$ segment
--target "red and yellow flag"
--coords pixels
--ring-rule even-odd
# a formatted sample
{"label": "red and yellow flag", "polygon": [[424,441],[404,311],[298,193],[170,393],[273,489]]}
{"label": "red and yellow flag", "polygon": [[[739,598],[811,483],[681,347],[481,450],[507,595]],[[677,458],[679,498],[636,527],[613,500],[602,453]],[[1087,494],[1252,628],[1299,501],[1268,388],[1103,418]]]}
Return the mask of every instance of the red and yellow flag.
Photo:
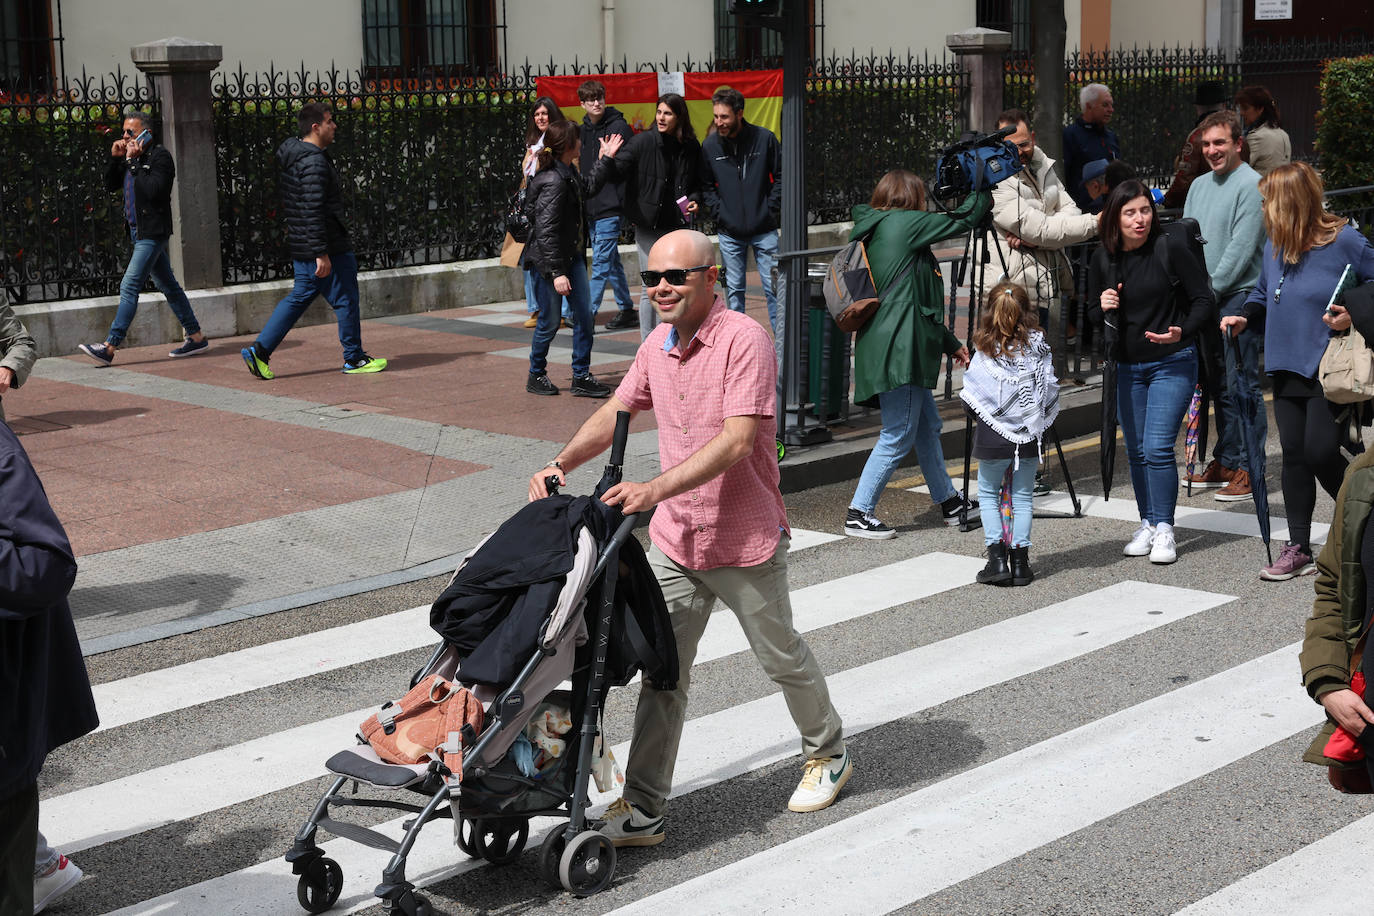
{"label": "red and yellow flag", "polygon": [[711,95],[719,88],[732,87],[746,98],[745,117],[748,122],[767,128],[780,137],[782,102],[782,71],[778,69],[716,72],[660,72],[538,77],[537,84],[538,95],[551,97],[570,120],[580,124],[585,114],[577,95],[577,87],[587,79],[596,79],[606,87],[607,104],[620,110],[634,131],[638,132],[653,126],[658,96],[675,91],[686,100],[693,127],[699,140],[705,137],[712,123]]}

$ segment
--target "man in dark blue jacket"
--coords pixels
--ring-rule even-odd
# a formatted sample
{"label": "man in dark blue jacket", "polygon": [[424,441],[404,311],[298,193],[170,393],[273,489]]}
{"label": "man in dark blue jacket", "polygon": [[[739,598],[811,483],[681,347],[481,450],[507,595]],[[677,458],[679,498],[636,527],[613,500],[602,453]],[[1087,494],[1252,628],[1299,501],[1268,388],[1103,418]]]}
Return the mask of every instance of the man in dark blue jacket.
{"label": "man in dark blue jacket", "polygon": [[745,272],[747,253],[752,248],[765,295],[770,322],[776,335],[779,331],[777,306],[772,277],[779,237],[782,169],[779,140],[770,131],[749,123],[742,117],[746,99],[736,90],[724,86],[712,95],[715,131],[703,143],[703,182],[705,203],[717,225],[720,250],[726,277],[727,305],[737,312],[745,311]]}
{"label": "man in dark blue jacket", "polygon": [[[593,251],[589,282],[592,315],[598,311],[607,285],[611,287],[619,312],[606,326],[609,330],[639,328],[639,316],[630,293],[627,278],[617,250],[623,225],[624,179],[607,182],[597,193],[588,197],[584,203]],[[634,133],[619,110],[606,106],[606,89],[599,80],[587,80],[578,87],[579,99],[586,114],[580,126],[580,172],[587,177],[599,155],[601,139],[618,134],[628,143]]]}
{"label": "man in dark blue jacket", "polygon": [[187,296],[173,273],[167,250],[172,230],[171,193],[175,177],[175,164],[169,151],[155,141],[151,129],[151,115],[133,108],[125,113],[122,138],[113,142],[105,177],[106,190],[123,192],[123,213],[134,250],[120,284],[120,303],[104,343],[78,345],[80,350],[104,367],[114,362],[116,349],[122,345],[137,312],[139,296],[150,277],[166,298],[167,304],[184,329],[186,340],[168,355],[174,358],[194,355],[209,348]]}
{"label": "man in dark blue jacket", "polygon": [[375,373],[386,369],[387,360],[368,356],[362,349],[356,260],[346,224],[339,175],[327,148],[334,142],[337,126],[329,106],[314,102],[303,105],[298,115],[298,137],[285,140],[275,153],[280,171],[280,192],[294,274],[294,285],[287,297],[279,302],[253,345],[240,351],[249,371],[257,378],[270,381],[275,376],[268,364],[273,352],[317,296],[323,296],[335,311],[344,358],[343,374]]}
{"label": "man in dark blue jacket", "polygon": [[1065,127],[1063,133],[1063,159],[1065,168],[1064,183],[1081,211],[1088,212],[1092,199],[1083,187],[1082,172],[1084,165],[1095,160],[1105,159],[1109,162],[1121,158],[1120,147],[1116,134],[1106,127],[1114,115],[1114,104],[1109,87],[1100,83],[1090,83],[1080,91],[1081,115]]}
{"label": "man in dark blue jacket", "polygon": [[0,422],[0,913],[32,913],[36,889],[49,901],[81,875],[70,863],[43,876],[34,871],[38,841],[38,775],[50,751],[93,730],[98,724],[93,697],[67,599],[78,569],[67,537],[21,444],[6,424]]}

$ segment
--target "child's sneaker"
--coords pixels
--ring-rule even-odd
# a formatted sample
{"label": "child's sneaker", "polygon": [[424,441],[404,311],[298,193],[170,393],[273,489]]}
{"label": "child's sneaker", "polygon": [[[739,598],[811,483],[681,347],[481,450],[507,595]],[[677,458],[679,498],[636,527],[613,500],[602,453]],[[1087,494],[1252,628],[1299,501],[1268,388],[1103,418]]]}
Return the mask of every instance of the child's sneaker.
{"label": "child's sneaker", "polygon": [[844,534],[851,536],[872,539],[890,539],[896,536],[896,531],[882,522],[873,515],[852,507],[847,510],[846,517],[843,528]]}
{"label": "child's sneaker", "polygon": [[846,747],[842,756],[811,759],[806,762],[802,780],[788,802],[788,809],[795,812],[811,812],[820,810],[832,804],[852,774],[852,764]]}
{"label": "child's sneaker", "polygon": [[639,846],[652,846],[663,842],[666,837],[664,817],[650,818],[634,806],[622,798],[616,800],[605,812],[600,832],[611,840],[613,847]]}
{"label": "child's sneaker", "polygon": [[51,903],[64,894],[78,883],[82,876],[82,871],[64,855],[59,855],[58,862],[49,873],[34,878],[33,898],[34,902],[33,914],[41,913]]}

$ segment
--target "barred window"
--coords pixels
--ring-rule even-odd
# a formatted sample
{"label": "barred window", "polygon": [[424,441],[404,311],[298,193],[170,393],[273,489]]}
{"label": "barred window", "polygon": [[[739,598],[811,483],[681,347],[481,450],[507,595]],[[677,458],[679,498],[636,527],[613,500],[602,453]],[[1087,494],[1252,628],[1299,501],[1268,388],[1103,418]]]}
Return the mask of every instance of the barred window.
{"label": "barred window", "polygon": [[62,72],[61,52],[61,21],[60,0],[37,0],[0,0],[0,89],[23,88],[50,89]]}
{"label": "barred window", "polygon": [[976,17],[976,26],[1009,32],[1012,36],[1012,51],[1017,52],[1029,52],[1032,48],[1032,33],[1030,9],[1030,0],[977,0],[975,13]]}
{"label": "barred window", "polygon": [[370,78],[385,78],[495,72],[499,67],[499,33],[504,33],[504,25],[497,22],[495,0],[362,0],[365,71]]}
{"label": "barred window", "polygon": [[[782,63],[782,38],[779,32],[751,22],[729,12],[729,0],[714,0],[715,42],[715,68],[719,70],[781,67]],[[823,57],[824,0],[785,0],[805,3],[808,26],[808,57],[815,59],[819,48]]]}

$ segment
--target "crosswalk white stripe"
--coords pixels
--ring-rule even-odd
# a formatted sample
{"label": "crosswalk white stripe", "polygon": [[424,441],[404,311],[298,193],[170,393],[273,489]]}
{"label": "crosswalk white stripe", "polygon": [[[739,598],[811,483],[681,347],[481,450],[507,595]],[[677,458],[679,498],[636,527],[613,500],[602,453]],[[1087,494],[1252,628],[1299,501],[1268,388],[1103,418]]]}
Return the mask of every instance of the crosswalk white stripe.
{"label": "crosswalk white stripe", "polygon": [[1226,916],[1246,912],[1282,913],[1286,916],[1328,916],[1341,913],[1355,913],[1365,905],[1359,902],[1374,875],[1374,866],[1367,853],[1374,841],[1374,814],[1360,819],[1245,877],[1233,884],[1179,911],[1175,916]]}
{"label": "crosswalk white stripe", "polygon": [[662,912],[663,905],[690,898],[694,914],[726,913],[738,909],[738,888],[747,882],[756,913],[791,913],[814,905],[816,888],[825,888],[828,912],[862,914],[890,912],[1199,777],[1319,722],[1322,716],[1297,681],[1296,645],[1291,645],[1214,676],[1114,714],[649,897],[614,912],[628,914]]}
{"label": "crosswalk white stripe", "polygon": [[[1129,580],[985,627],[828,677],[829,689],[850,736],[947,701],[1099,649],[1233,600],[1230,596]],[[780,694],[689,721],[683,732],[672,795],[682,795],[797,754],[797,737]],[[274,902],[289,894],[289,867],[279,860],[202,883],[145,904],[169,908],[129,912],[194,912],[183,904],[205,899],[234,899],[256,907],[235,912],[289,912]],[[432,880],[440,880],[452,867],[453,847],[431,842],[417,845],[412,873],[440,872]],[[967,658],[984,656],[988,645],[998,646],[998,666],[968,666]],[[371,856],[372,869],[362,868],[363,880],[373,879],[387,859],[385,853],[361,852]],[[64,823],[44,801],[45,823]],[[628,759],[628,741],[613,748],[618,760]],[[280,886],[262,880],[263,873],[283,876]],[[594,804],[610,798],[592,791]]]}
{"label": "crosswalk white stripe", "polygon": [[[428,624],[428,605],[411,609],[158,670],[94,686],[93,690],[100,719],[99,732],[162,714],[435,644],[438,638]],[[842,535],[794,528],[790,554],[842,539]]]}
{"label": "crosswalk white stripe", "polygon": [[[43,801],[46,818],[55,822],[53,844],[73,852],[285,788],[323,774],[324,748],[345,747],[361,721],[371,712],[370,707],[284,731]],[[793,594],[794,625],[802,632],[839,623],[973,582],[981,563],[978,559],[934,552],[802,589]],[[747,642],[731,614],[714,613],[701,642],[697,659],[707,661],[747,649]]]}

